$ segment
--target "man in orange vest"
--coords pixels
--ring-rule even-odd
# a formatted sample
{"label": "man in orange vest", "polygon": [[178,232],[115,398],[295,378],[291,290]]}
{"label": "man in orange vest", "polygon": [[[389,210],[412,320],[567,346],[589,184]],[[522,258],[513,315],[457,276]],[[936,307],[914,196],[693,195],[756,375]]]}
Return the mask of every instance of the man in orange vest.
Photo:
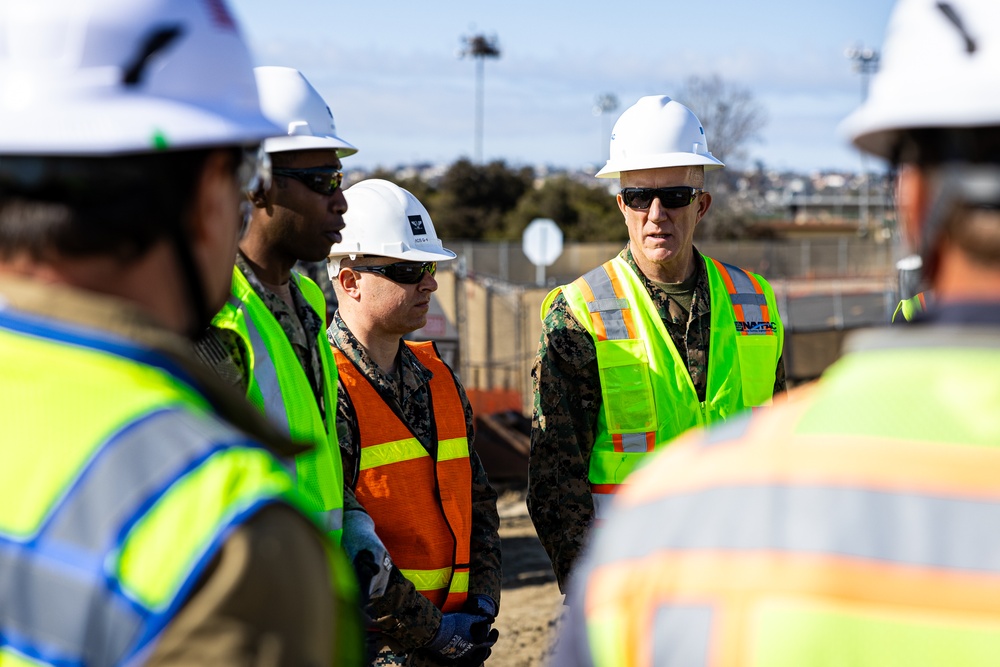
{"label": "man in orange vest", "polygon": [[923,316],[906,326],[863,332],[849,340],[846,353],[816,384],[790,396],[788,402],[681,440],[632,477],[575,576],[571,606],[555,665],[656,665],[995,665],[1000,663],[1000,539],[994,527],[1000,523],[1000,182],[1000,98],[988,92],[1000,89],[1000,5],[993,0],[900,0],[892,16],[882,64],[866,102],[842,126],[857,147],[894,162],[899,174],[897,200],[906,240],[923,256],[923,270],[935,299]]}
{"label": "man in orange vest", "polygon": [[328,333],[339,373],[337,425],[346,483],[364,509],[346,507],[344,547],[355,565],[369,600],[366,611],[370,620],[370,655],[373,665],[479,665],[488,657],[498,633],[490,628],[498,611],[501,577],[496,497],[473,446],[473,415],[463,387],[431,343],[403,342],[403,336],[425,326],[438,262],[455,258],[439,241],[427,211],[412,194],[388,181],[373,179],[360,182],[344,192],[348,202],[343,239],[331,247],[328,269],[338,297],[339,307]]}

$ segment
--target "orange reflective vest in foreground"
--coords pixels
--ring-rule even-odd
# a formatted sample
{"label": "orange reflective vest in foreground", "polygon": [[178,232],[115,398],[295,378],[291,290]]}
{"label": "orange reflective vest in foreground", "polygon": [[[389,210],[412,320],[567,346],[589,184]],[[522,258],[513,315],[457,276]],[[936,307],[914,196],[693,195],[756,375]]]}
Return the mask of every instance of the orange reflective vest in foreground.
{"label": "orange reflective vest in foreground", "polygon": [[787,404],[675,444],[629,480],[582,570],[588,651],[596,667],[683,665],[795,667],[832,664],[860,667],[935,665],[1000,665],[1000,389],[1000,339],[993,330],[920,328],[909,332],[876,333],[850,339],[856,349],[829,368],[822,381]]}
{"label": "orange reflective vest in foreground", "polygon": [[381,397],[366,377],[337,348],[333,348],[341,380],[357,414],[360,436],[360,473],[355,490],[356,496],[374,521],[377,533],[396,565],[417,590],[444,612],[458,611],[464,604],[468,594],[472,515],[472,477],[464,409],[453,376],[430,342],[420,343],[406,342],[409,348],[433,375],[430,384],[431,404],[437,435],[436,454],[430,454],[401,419]]}

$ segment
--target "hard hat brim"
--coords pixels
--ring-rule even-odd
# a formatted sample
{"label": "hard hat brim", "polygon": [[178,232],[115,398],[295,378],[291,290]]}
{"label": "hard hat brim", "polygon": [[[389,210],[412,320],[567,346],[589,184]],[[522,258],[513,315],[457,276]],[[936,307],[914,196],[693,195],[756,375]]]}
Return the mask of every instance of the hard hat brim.
{"label": "hard hat brim", "polygon": [[339,157],[351,156],[359,151],[356,147],[340,138],[332,135],[322,136],[296,135],[268,137],[264,142],[265,152],[272,153],[294,151],[321,150],[335,149]]}
{"label": "hard hat brim", "polygon": [[[230,108],[221,113],[205,107],[157,97],[123,94],[72,101],[71,105],[48,110],[32,105],[30,109],[0,109],[3,121],[0,125],[0,155],[60,155],[99,156],[206,148],[221,146],[256,144],[280,130],[256,109],[250,107],[242,114]],[[30,130],[39,127],[46,128],[44,133]]]}
{"label": "hard hat brim", "polygon": [[620,172],[672,167],[697,166],[704,166],[706,171],[723,168],[725,167],[724,163],[713,157],[694,153],[663,153],[661,154],[643,155],[621,160],[609,160],[603,168],[595,176],[599,178],[613,178],[620,177]]}
{"label": "hard hat brim", "polygon": [[353,255],[359,255],[383,257],[408,261],[433,261],[437,262],[454,260],[457,256],[455,253],[445,248],[441,247],[433,251],[413,249],[407,249],[400,251],[387,249],[377,252],[356,249],[352,250],[343,247],[344,244],[339,244],[331,248],[328,259],[337,259]]}

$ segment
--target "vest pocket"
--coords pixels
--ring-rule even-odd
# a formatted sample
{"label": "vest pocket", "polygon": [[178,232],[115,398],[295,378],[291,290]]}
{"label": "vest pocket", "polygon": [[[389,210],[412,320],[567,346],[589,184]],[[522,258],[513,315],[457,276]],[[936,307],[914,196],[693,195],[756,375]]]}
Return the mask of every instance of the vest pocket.
{"label": "vest pocket", "polygon": [[742,387],[744,407],[753,407],[770,404],[772,398],[777,360],[777,336],[754,335],[756,336],[738,336],[737,341]]}
{"label": "vest pocket", "polygon": [[656,427],[655,418],[655,407],[649,372],[649,363],[646,349],[642,340],[596,340],[596,350],[601,382],[603,404],[609,432],[615,433],[655,431]]}

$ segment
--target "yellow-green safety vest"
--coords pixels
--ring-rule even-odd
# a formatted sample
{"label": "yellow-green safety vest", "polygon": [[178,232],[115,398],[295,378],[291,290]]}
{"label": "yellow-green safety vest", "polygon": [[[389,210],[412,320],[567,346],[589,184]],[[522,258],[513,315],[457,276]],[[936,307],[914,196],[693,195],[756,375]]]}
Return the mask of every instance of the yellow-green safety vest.
{"label": "yellow-green safety vest", "polygon": [[929,327],[917,332],[873,332],[852,338],[852,350],[828,370],[820,383],[804,389],[780,408],[684,439],[675,458],[667,454],[639,472],[603,531],[578,575],[587,587],[580,600],[586,616],[588,662],[599,667],[628,667],[649,664],[649,655],[661,656],[654,664],[792,667],[804,665],[942,665],[983,666],[1000,664],[1000,533],[992,529],[1000,520],[1000,497],[995,474],[1000,465],[1000,344],[994,332]]}
{"label": "yellow-green safety vest", "polygon": [[213,415],[211,407],[182,370],[163,355],[110,334],[0,308],[0,423],[4,424],[3,446],[0,450],[0,665],[22,667],[41,664],[111,665],[129,662],[147,653],[186,600],[230,530],[272,502],[306,507],[279,460]]}
{"label": "yellow-green safety vest", "polygon": [[[313,445],[310,451],[295,458],[295,470],[299,489],[321,515],[321,520],[335,544],[340,544],[343,522],[343,473],[335,425],[337,398],[337,371],[324,330],[319,333],[317,343],[323,368],[323,391],[326,410],[325,424],[306,373],[280,324],[257,294],[238,267],[234,267],[231,297],[211,322],[214,326],[236,332],[243,341],[250,367],[247,394],[249,401],[295,440]],[[309,278],[293,271],[292,277],[315,312],[325,319],[326,305],[321,289]]]}
{"label": "yellow-green safety vest", "polygon": [[891,323],[898,323],[900,315],[903,317],[903,321],[910,322],[920,313],[926,310],[927,306],[925,292],[921,292],[908,299],[901,300],[898,305],[892,316]]}
{"label": "yellow-green safety vest", "polygon": [[601,384],[602,402],[589,467],[596,517],[601,518],[614,491],[648,455],[690,428],[722,420],[743,410],[770,403],[783,341],[783,330],[772,289],[762,276],[704,257],[711,295],[711,323],[706,401],[700,402],[683,357],[678,353],[639,275],[619,256],[551,293],[543,305],[543,317],[556,293],[561,289],[575,318],[590,332],[594,339]]}

